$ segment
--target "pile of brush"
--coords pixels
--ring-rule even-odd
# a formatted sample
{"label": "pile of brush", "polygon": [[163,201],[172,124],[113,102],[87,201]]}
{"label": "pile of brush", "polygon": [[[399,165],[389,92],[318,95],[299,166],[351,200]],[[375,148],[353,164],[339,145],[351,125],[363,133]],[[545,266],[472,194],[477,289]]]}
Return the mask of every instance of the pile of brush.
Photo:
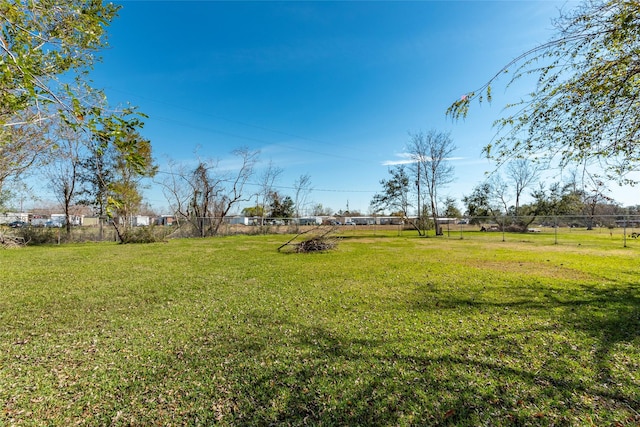
{"label": "pile of brush", "polygon": [[16,248],[26,246],[26,242],[23,238],[19,237],[8,236],[0,234],[0,247],[5,249]]}
{"label": "pile of brush", "polygon": [[[338,239],[330,234],[335,232],[334,228],[327,229],[322,227],[314,227],[316,228],[298,234],[278,248],[278,251],[287,246],[291,248],[294,253],[306,253],[333,250],[337,245]],[[300,242],[294,243],[301,235],[306,234],[311,232],[322,233],[307,239]]]}
{"label": "pile of brush", "polygon": [[333,249],[337,246],[337,242],[335,238],[328,238],[325,236],[320,237],[315,237],[301,242],[294,245],[296,253],[304,253],[322,251],[327,251]]}

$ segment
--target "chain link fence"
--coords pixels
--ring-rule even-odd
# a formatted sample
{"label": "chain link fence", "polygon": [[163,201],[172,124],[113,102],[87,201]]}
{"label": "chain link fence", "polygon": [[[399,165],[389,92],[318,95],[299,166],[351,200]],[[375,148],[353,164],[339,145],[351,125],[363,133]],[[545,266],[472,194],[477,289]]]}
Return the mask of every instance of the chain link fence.
{"label": "chain link fence", "polygon": [[[634,244],[640,245],[640,215],[610,215],[588,216],[583,215],[563,216],[516,216],[504,215],[487,217],[445,218],[439,219],[440,237],[451,239],[485,239],[500,241],[520,241],[528,239],[550,244],[586,244],[606,241],[623,246]],[[369,234],[379,232],[392,232],[407,236],[418,231],[413,224],[420,223],[426,236],[436,236],[434,224],[431,219],[419,221],[415,218],[403,219],[396,217],[369,216],[347,221],[343,218],[333,217],[291,218],[275,219],[271,218],[257,219],[238,217],[222,218],[199,218],[195,221],[175,221],[168,225],[154,225],[131,228],[131,232],[150,237],[158,241],[176,238],[187,238],[221,236],[240,234],[289,234],[302,232],[320,226],[335,227],[336,232],[342,234]],[[117,235],[112,226],[105,224],[101,226],[74,226],[68,234],[65,228],[26,227],[15,229],[4,227],[0,232],[17,237],[29,244],[56,244],[95,241],[117,241]]]}
{"label": "chain link fence", "polygon": [[504,215],[488,217],[472,217],[461,219],[451,219],[443,220],[440,225],[443,235],[449,238],[487,238],[504,241],[517,240],[521,241],[529,236],[539,242],[547,242],[551,244],[586,244],[606,241],[627,246],[629,242],[640,242],[640,215],[608,215],[590,216],[582,215],[534,216],[514,216]]}

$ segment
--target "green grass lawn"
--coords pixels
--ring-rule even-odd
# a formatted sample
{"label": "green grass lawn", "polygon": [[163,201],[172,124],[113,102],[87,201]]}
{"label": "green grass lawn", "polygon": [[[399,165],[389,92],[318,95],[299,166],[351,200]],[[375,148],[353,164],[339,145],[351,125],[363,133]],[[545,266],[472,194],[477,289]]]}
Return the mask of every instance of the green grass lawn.
{"label": "green grass lawn", "polygon": [[336,250],[327,253],[285,254],[276,250],[289,236],[246,236],[172,241],[148,245],[82,244],[0,251],[0,425],[468,425],[638,425],[640,421],[640,242],[632,241],[627,248],[603,235],[600,240],[575,234],[553,246],[553,235],[510,235],[506,243],[487,233],[468,234],[463,238],[418,238],[413,233],[346,231]]}

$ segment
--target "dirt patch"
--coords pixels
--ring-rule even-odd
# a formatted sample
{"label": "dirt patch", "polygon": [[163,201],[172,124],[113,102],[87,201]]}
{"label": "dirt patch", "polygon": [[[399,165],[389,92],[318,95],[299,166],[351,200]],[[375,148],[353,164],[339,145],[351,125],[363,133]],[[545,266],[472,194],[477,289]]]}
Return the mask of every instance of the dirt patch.
{"label": "dirt patch", "polygon": [[548,278],[574,280],[589,280],[594,278],[592,276],[584,272],[574,270],[561,264],[557,265],[550,262],[530,262],[524,261],[520,262],[511,260],[507,261],[489,261],[473,260],[467,263],[471,267],[482,270],[489,270],[501,273],[507,273],[524,274],[528,276],[532,276]]}

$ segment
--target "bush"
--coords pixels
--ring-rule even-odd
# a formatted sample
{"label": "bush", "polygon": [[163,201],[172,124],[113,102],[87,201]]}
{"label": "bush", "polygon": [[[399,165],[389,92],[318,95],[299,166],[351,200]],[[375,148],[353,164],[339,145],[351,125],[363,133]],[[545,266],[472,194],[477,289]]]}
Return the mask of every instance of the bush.
{"label": "bush", "polygon": [[155,232],[156,227],[152,225],[148,226],[144,226],[126,229],[122,234],[122,242],[120,242],[124,244],[133,243],[154,243],[162,241],[165,241],[165,236],[163,232],[162,236]]}
{"label": "bush", "polygon": [[16,236],[21,237],[27,245],[57,244],[59,244],[61,240],[65,240],[65,233],[58,228],[23,227],[23,228],[17,229]]}

